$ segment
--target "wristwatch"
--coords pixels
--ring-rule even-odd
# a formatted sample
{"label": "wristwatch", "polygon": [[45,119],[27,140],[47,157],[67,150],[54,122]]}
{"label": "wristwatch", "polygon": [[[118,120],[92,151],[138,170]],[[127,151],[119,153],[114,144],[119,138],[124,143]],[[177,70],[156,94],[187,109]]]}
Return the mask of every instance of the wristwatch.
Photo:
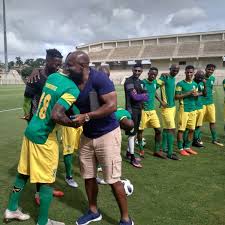
{"label": "wristwatch", "polygon": [[90,120],[90,118],[88,114],[86,112],[85,117],[85,122],[91,121]]}

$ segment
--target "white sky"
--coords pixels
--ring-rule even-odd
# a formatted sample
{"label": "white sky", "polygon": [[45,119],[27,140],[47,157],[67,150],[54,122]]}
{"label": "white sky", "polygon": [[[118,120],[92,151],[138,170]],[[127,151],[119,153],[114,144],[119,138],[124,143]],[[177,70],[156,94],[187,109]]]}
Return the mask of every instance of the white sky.
{"label": "white sky", "polygon": [[[156,35],[221,30],[225,29],[225,0],[216,0],[212,1],[208,0],[172,0],[168,1],[162,0],[89,0],[85,1],[75,0],[37,0],[6,0],[7,20],[8,49],[9,59],[11,60],[18,56],[25,58],[45,57],[45,50],[48,48],[57,48],[65,55],[70,51],[74,50],[77,45],[103,40],[108,40],[135,37],[140,37]],[[4,51],[3,36],[2,0],[0,0],[0,61],[4,61],[3,52]]]}

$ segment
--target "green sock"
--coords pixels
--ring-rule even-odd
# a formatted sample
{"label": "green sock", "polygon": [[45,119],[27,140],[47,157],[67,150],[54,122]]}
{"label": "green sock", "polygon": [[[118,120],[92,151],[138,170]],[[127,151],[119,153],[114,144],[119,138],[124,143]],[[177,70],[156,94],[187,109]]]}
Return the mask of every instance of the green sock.
{"label": "green sock", "polygon": [[190,149],[192,141],[191,143],[191,141],[187,139],[185,142],[184,147],[184,149]]}
{"label": "green sock", "polygon": [[52,201],[53,195],[53,188],[49,187],[48,185],[44,185],[42,184],[40,188],[40,204],[38,220],[38,225],[46,225],[48,220],[48,213],[51,201]]}
{"label": "green sock", "polygon": [[198,140],[200,135],[200,127],[196,127],[194,133],[194,140]]}
{"label": "green sock", "polygon": [[183,150],[183,140],[178,140],[177,142],[178,148],[179,150]]}
{"label": "green sock", "polygon": [[167,130],[164,129],[162,133],[162,148],[165,153],[167,150],[167,132],[168,134]]}
{"label": "green sock", "polygon": [[138,142],[139,150],[142,151],[143,149],[143,141],[142,140]]}
{"label": "green sock", "polygon": [[20,199],[21,193],[28,179],[28,176],[24,175],[18,173],[16,177],[16,179],[14,185],[13,190],[10,196],[8,206],[7,208],[11,211],[16,211],[18,207],[19,197]]}
{"label": "green sock", "polygon": [[72,177],[72,163],[73,155],[71,154],[66,154],[68,155],[64,155],[64,161],[66,173],[66,176],[67,178]]}
{"label": "green sock", "polygon": [[202,132],[200,128],[199,127],[198,138],[200,141],[202,137]]}
{"label": "green sock", "polygon": [[156,141],[155,142],[155,152],[156,152],[160,151],[161,147],[161,143]]}
{"label": "green sock", "polygon": [[173,152],[174,137],[174,134],[169,132],[167,134],[168,151],[168,156],[171,157]]}
{"label": "green sock", "polygon": [[187,129],[183,132],[183,136],[184,146],[186,141],[187,141],[188,137],[189,129]]}
{"label": "green sock", "polygon": [[211,133],[212,139],[213,141],[217,140],[217,133],[215,128],[211,128],[210,131],[211,129]]}

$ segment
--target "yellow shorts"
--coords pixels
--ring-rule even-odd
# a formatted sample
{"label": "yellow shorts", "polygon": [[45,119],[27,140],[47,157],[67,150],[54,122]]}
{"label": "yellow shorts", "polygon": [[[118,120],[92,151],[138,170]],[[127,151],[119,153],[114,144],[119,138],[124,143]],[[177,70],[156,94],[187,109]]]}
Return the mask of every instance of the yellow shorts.
{"label": "yellow shorts", "polygon": [[162,118],[162,124],[164,129],[175,129],[176,127],[175,123],[176,107],[171,107],[173,108],[162,108],[161,112]]}
{"label": "yellow shorts", "polygon": [[20,158],[18,166],[18,171],[20,174],[29,175],[30,177],[30,182],[33,183],[54,183],[55,181],[58,164],[59,153],[58,152],[58,144],[57,140],[56,135],[55,133],[51,133],[48,138],[45,144],[36,144],[31,141],[24,136],[21,151]]}
{"label": "yellow shorts", "polygon": [[144,130],[146,128],[160,128],[160,124],[158,116],[155,110],[147,111],[142,110],[140,126],[139,125],[139,130]]}
{"label": "yellow shorts", "polygon": [[211,105],[204,105],[203,108],[203,113],[204,117],[203,121],[205,122],[214,123],[216,122],[216,120],[215,105],[213,104],[209,104]]}
{"label": "yellow shorts", "polygon": [[65,155],[74,153],[74,151],[79,149],[80,137],[83,131],[83,129],[82,127],[76,128],[62,126],[62,139],[63,151],[63,155]]}
{"label": "yellow shorts", "polygon": [[203,119],[204,115],[203,109],[198,109],[200,110],[196,110],[196,127],[201,127],[203,123]]}
{"label": "yellow shorts", "polygon": [[181,106],[180,106],[178,118],[178,130],[183,131],[187,130],[185,129],[187,128],[193,130],[195,130],[196,122],[196,111],[188,112],[184,112],[184,108]]}

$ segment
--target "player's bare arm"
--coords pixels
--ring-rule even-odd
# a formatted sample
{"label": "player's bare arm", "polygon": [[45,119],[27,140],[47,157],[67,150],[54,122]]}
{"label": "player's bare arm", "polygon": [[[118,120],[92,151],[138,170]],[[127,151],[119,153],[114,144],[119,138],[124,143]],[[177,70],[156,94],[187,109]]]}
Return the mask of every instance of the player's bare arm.
{"label": "player's bare arm", "polygon": [[176,94],[175,96],[175,100],[179,100],[192,95],[193,96],[198,96],[198,93],[194,90],[188,92],[187,93],[181,94]]}
{"label": "player's bare arm", "polygon": [[51,117],[54,122],[61,125],[66,126],[73,127],[77,127],[77,126],[76,122],[75,122],[68,118],[69,117],[65,114],[65,110],[66,111],[64,107],[59,104],[55,104],[55,105],[52,111]]}

